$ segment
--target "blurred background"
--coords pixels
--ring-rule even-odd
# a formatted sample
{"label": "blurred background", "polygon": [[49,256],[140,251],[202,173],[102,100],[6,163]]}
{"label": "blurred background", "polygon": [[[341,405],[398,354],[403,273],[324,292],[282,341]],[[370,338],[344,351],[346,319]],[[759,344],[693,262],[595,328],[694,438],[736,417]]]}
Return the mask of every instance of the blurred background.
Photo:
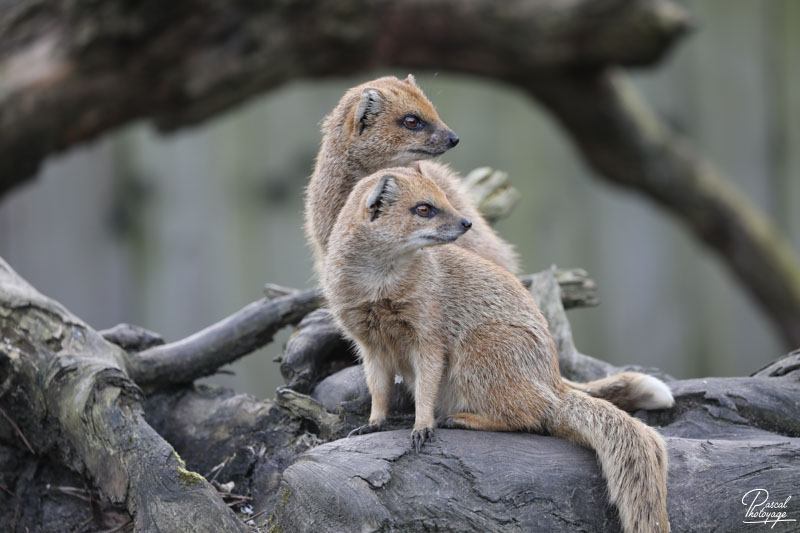
{"label": "blurred background", "polygon": [[[0,199],[0,255],[41,292],[56,299],[98,330],[128,321],[160,332],[168,342],[186,336],[259,298],[265,281],[299,288],[312,286],[311,261],[302,230],[302,196],[320,140],[318,124],[347,88],[382,74],[407,75],[406,71],[365,74],[357,77],[289,84],[200,126],[161,137],[146,122],[127,127],[90,144],[49,159],[37,179]],[[507,87],[473,78],[415,71],[418,82],[463,142],[442,159],[462,173],[486,165],[507,171],[523,197],[510,217],[497,224],[502,236],[517,246],[526,273],[551,266],[584,267],[598,283],[601,307],[569,312],[579,350],[614,363],[656,366],[678,378],[712,375],[746,375],[787,351],[768,322],[721,263],[689,235],[679,223],[643,198],[594,179],[562,131],[531,99]],[[715,163],[788,235],[796,249],[800,248],[800,15],[789,4],[732,1],[691,3],[699,27],[658,68],[634,73],[634,80],[663,119]],[[235,375],[218,375],[209,380],[260,396],[270,396],[282,381],[275,362],[289,333],[285,330],[272,345],[230,367]]]}

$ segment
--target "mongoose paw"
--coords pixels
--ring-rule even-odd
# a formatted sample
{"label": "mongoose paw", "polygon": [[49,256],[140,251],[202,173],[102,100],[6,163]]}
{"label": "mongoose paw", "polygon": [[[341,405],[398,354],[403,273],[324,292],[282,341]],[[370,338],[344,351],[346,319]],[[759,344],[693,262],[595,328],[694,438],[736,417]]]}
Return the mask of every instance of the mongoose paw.
{"label": "mongoose paw", "polygon": [[383,424],[379,423],[377,424],[366,424],[356,428],[348,434],[348,438],[359,435],[363,435],[367,434],[381,431],[384,429]]}
{"label": "mongoose paw", "polygon": [[412,447],[419,453],[423,445],[427,441],[434,441],[434,429],[430,427],[412,431],[411,438]]}

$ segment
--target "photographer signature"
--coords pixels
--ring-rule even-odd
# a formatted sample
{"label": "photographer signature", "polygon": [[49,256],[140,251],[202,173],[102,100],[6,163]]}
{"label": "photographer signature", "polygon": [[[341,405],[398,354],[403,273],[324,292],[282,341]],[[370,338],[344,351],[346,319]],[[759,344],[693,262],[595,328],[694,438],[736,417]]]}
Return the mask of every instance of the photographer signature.
{"label": "photographer signature", "polygon": [[788,504],[791,499],[791,495],[787,497],[784,501],[769,501],[769,492],[765,489],[759,488],[748,491],[742,498],[742,504],[747,506],[743,523],[748,524],[761,524],[768,525],[770,524],[773,529],[778,522],[796,522],[796,519],[787,519],[787,514]]}

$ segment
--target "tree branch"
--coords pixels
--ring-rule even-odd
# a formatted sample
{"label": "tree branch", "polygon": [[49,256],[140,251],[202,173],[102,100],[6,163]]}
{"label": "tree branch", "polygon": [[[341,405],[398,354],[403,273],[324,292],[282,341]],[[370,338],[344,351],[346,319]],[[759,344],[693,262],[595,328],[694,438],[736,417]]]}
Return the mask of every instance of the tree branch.
{"label": "tree branch", "polygon": [[153,347],[130,355],[127,361],[128,373],[135,382],[143,386],[161,386],[191,382],[198,378],[212,374],[219,368],[269,343],[277,331],[289,325],[297,323],[307,314],[321,305],[322,297],[316,289],[311,289],[270,300],[265,298],[252,303],[222,320],[180,341]]}
{"label": "tree branch", "polygon": [[527,85],[530,92],[548,107],[571,135],[589,164],[598,172],[598,176],[618,185],[639,191],[675,215],[703,242],[716,252],[773,322],[789,347],[800,346],[800,260],[786,239],[766,216],[734,187],[731,181],[709,162],[700,157],[662,125],[625,76],[619,72],[603,72],[580,75],[565,75]]}
{"label": "tree branch", "polygon": [[[120,325],[101,334],[108,340],[122,344],[130,348],[125,361],[126,372],[138,385],[157,388],[190,382],[213,373],[219,368],[236,360],[269,343],[276,332],[284,327],[301,322],[300,333],[292,336],[281,368],[293,389],[307,392],[316,381],[307,371],[313,365],[315,375],[329,375],[331,366],[352,364],[348,341],[343,340],[325,311],[311,314],[324,302],[316,289],[300,291],[270,285],[264,291],[278,297],[258,300],[218,322],[188,337],[169,344],[160,344],[160,338],[151,332],[128,325]],[[554,270],[555,286],[540,287],[540,291],[552,291],[561,306],[557,283],[562,283],[568,294],[565,301],[569,306],[596,305],[596,285],[587,276],[585,271],[575,269],[571,270]],[[530,285],[537,275],[523,277],[523,282]],[[311,379],[305,386],[300,381]]]}
{"label": "tree branch", "polygon": [[[44,157],[139,118],[151,118],[165,131],[204,120],[258,93],[297,78],[339,75],[390,65],[471,72],[505,79],[523,72],[526,79],[538,73],[565,67],[596,67],[609,64],[638,65],[654,63],[687,27],[687,18],[677,5],[665,0],[577,0],[572,2],[511,0],[499,4],[492,0],[406,0],[345,0],[217,3],[199,0],[166,4],[153,0],[138,2],[63,2],[42,0],[5,3],[0,6],[0,156],[0,194],[33,175]],[[406,29],[414,28],[414,38],[410,40]]]}

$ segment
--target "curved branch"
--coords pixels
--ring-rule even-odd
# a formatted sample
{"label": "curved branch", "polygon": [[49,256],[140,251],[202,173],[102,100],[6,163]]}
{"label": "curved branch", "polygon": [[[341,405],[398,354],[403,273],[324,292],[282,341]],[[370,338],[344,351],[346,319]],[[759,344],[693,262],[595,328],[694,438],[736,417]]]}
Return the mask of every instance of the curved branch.
{"label": "curved branch", "polygon": [[[106,131],[141,118],[152,118],[164,130],[202,121],[258,93],[297,78],[337,75],[399,64],[419,69],[450,69],[507,79],[573,66],[594,67],[610,64],[637,65],[654,63],[689,24],[683,10],[667,0],[575,0],[571,1],[417,0],[326,0],[314,2],[155,2],[106,2],[102,3],[39,1],[3,3],[0,9],[0,155],[0,194],[31,176],[46,155],[89,140]],[[414,28],[414,38],[409,39],[406,28]]]}
{"label": "curved branch", "polygon": [[318,290],[311,289],[270,300],[266,298],[252,303],[222,320],[186,338],[176,342],[157,346],[130,355],[127,361],[127,370],[132,379],[139,385],[162,386],[172,384],[187,383],[204,376],[212,374],[219,368],[269,343],[276,332],[287,325],[296,324],[307,314],[321,305],[322,298]]}
{"label": "curved branch", "polygon": [[527,85],[530,92],[548,107],[573,138],[589,164],[598,172],[598,176],[618,185],[639,191],[677,216],[696,236],[716,252],[773,322],[789,347],[800,347],[800,260],[786,239],[763,213],[736,189],[732,182],[708,161],[700,157],[662,125],[622,72],[604,72],[579,75],[565,75]]}

